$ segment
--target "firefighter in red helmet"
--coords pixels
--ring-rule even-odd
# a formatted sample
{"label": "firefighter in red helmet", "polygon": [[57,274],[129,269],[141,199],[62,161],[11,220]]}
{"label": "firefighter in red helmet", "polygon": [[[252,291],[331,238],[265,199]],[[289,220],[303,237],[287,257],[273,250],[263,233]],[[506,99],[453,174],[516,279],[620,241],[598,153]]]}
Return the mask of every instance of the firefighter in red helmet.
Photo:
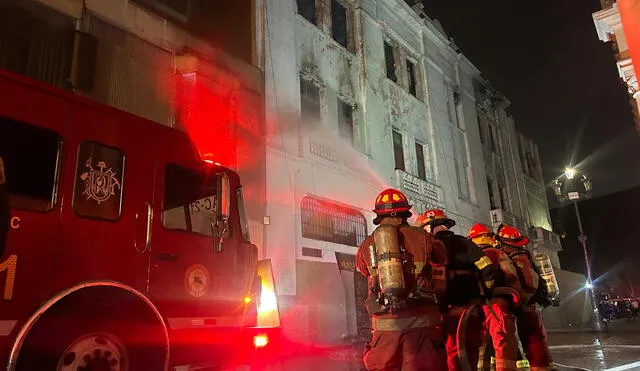
{"label": "firefighter in red helmet", "polygon": [[520,295],[523,307],[517,318],[518,334],[532,371],[555,370],[548,346],[546,332],[539,307],[550,305],[546,291],[546,286],[537,270],[530,252],[526,249],[529,239],[521,234],[517,228],[507,225],[501,225],[497,232],[497,238],[501,243],[501,248],[512,260],[520,278],[521,290]]}
{"label": "firefighter in red helmet", "polygon": [[[483,295],[491,291],[499,268],[482,252],[480,248],[464,236],[456,235],[450,230],[456,223],[441,210],[433,209],[424,213],[417,218],[416,225],[433,234],[435,238],[443,242],[446,247],[448,256],[447,288],[445,298],[446,307],[445,309],[444,328],[446,339],[447,362],[449,370],[454,371],[461,370],[463,362],[468,363],[474,367],[478,362],[478,353],[481,342],[482,323],[479,316],[467,315],[473,313],[473,309],[481,305]],[[461,329],[466,327],[467,331],[461,331],[465,338],[457,338],[459,324]],[[481,282],[477,282],[479,275]],[[458,344],[459,339],[463,344]]]}
{"label": "firefighter in red helmet", "polygon": [[437,287],[441,286],[432,271],[446,264],[446,253],[442,244],[431,239],[430,235],[423,230],[409,225],[406,220],[411,216],[410,206],[405,195],[394,189],[386,189],[380,193],[375,202],[376,217],[372,222],[378,226],[372,235],[368,236],[359,247],[356,258],[356,269],[368,279],[368,296],[365,305],[370,314],[373,332],[371,341],[366,344],[363,361],[368,370],[403,370],[408,371],[447,370],[443,351],[442,320],[438,305],[438,296]]}
{"label": "firefighter in red helmet", "polygon": [[[493,234],[486,225],[478,223],[469,230],[469,238],[482,249],[486,256],[490,258],[494,265],[500,268],[492,295],[489,301],[483,308],[485,316],[484,326],[490,337],[490,343],[495,353],[495,370],[517,370],[517,361],[519,357],[518,340],[516,330],[516,318],[513,313],[513,309],[520,304],[519,293],[521,289],[516,269],[507,255],[497,248],[499,244]],[[489,357],[484,346],[480,353],[480,359],[478,365],[478,369],[488,369]],[[488,339],[484,338],[486,344]]]}

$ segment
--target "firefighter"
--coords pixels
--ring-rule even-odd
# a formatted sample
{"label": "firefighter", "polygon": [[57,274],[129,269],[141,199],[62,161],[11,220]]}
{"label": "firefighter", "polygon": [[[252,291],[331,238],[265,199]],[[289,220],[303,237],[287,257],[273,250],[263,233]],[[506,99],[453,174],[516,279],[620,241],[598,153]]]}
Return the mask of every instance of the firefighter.
{"label": "firefighter", "polygon": [[6,183],[4,164],[1,156],[0,159],[0,258],[3,254],[6,242],[6,238],[8,233],[9,227],[9,221],[10,217],[8,187]]}
{"label": "firefighter", "polygon": [[520,295],[523,307],[517,318],[518,335],[532,371],[555,370],[548,346],[546,333],[539,305],[546,306],[551,304],[546,293],[546,286],[536,269],[531,255],[525,246],[530,242],[526,236],[522,236],[518,229],[512,226],[502,225],[498,228],[497,237],[501,244],[502,249],[512,260],[520,278],[521,290]]}
{"label": "firefighter", "polygon": [[[449,229],[455,225],[455,221],[449,218],[442,210],[434,209],[424,213],[417,218],[416,225],[425,229],[432,234],[446,246],[448,256],[447,289],[445,297],[446,308],[445,309],[444,330],[446,338],[447,364],[450,371],[460,370],[467,362],[475,368],[478,362],[478,354],[482,341],[482,320],[479,316],[465,315],[463,321],[463,313],[473,314],[475,309],[483,303],[483,294],[488,294],[493,287],[498,269],[478,246],[465,237],[453,233]],[[459,325],[464,338],[457,339]],[[463,344],[457,344],[460,339]]]}
{"label": "firefighter", "polygon": [[[484,327],[490,337],[490,343],[495,353],[495,367],[496,371],[505,370],[517,370],[517,361],[519,357],[519,350],[516,329],[516,318],[512,311],[519,305],[519,293],[521,288],[516,269],[507,255],[497,248],[499,244],[493,234],[486,225],[478,223],[469,230],[469,238],[490,258],[494,265],[500,268],[492,295],[487,305],[483,306],[485,317]],[[481,349],[478,369],[488,369],[489,357],[485,349]],[[485,336],[485,345],[488,340]]]}
{"label": "firefighter", "polygon": [[435,267],[443,267],[446,263],[446,254],[444,246],[438,242],[434,242],[424,230],[409,225],[407,220],[411,215],[410,206],[404,194],[394,189],[385,189],[376,199],[374,212],[378,215],[372,222],[378,226],[372,235],[368,236],[359,247],[356,259],[357,270],[367,278],[369,295],[364,304],[370,313],[373,332],[371,341],[367,343],[363,357],[364,364],[368,370],[395,370],[399,371],[446,370],[442,330],[442,318],[438,305],[438,295],[437,288],[444,284],[444,276],[438,277],[433,272]]}

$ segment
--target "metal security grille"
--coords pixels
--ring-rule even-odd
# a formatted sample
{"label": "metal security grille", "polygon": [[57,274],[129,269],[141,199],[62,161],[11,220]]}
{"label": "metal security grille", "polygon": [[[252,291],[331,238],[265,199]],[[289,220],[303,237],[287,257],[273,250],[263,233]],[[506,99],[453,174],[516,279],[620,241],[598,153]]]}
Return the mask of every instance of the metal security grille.
{"label": "metal security grille", "polygon": [[323,200],[307,196],[303,198],[301,203],[302,217],[302,231],[303,237],[351,246],[359,246],[366,237],[367,233],[366,228],[366,221],[363,215],[357,210]]}
{"label": "metal security grille", "polygon": [[84,31],[90,33],[98,39],[98,52],[95,76],[94,88],[90,96],[98,101],[165,125],[170,125],[172,121],[173,75],[173,55],[169,52],[158,47],[138,37],[108,23],[91,14],[87,14],[84,20]]}

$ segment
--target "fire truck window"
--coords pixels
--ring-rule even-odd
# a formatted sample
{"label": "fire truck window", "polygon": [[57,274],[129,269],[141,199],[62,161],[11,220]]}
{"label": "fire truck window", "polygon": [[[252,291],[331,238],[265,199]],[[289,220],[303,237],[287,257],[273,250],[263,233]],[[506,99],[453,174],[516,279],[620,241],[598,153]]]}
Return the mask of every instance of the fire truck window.
{"label": "fire truck window", "polygon": [[10,206],[14,208],[42,212],[46,212],[52,209],[56,200],[56,190],[60,153],[62,142],[61,138],[56,132],[21,122],[5,117],[0,117],[0,155],[4,160],[6,177],[10,196]]}
{"label": "fire truck window", "polygon": [[112,221],[119,219],[121,212],[124,168],[125,157],[122,151],[116,148],[89,141],[85,141],[79,145],[75,177],[75,186],[73,204],[75,212],[82,217]]}
{"label": "fire truck window", "polygon": [[217,218],[219,209],[218,200],[218,188],[219,177],[216,175],[190,169],[174,164],[170,164],[165,167],[165,180],[163,214],[163,224],[166,229],[175,230],[182,230],[208,236],[212,236],[214,232],[211,225]]}

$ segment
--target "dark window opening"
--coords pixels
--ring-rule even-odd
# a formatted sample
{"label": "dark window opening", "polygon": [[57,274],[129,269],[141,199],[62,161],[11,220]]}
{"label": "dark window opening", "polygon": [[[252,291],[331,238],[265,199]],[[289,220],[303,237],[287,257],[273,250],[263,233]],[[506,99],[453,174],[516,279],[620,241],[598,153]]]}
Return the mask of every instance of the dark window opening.
{"label": "dark window opening", "polygon": [[56,132],[41,128],[5,117],[0,117],[0,156],[3,160],[5,168],[6,183],[8,188],[10,200],[9,201],[12,208],[44,212],[51,210],[55,204],[56,188],[62,142],[61,138]]}
{"label": "dark window opening", "polygon": [[320,101],[320,90],[318,86],[307,80],[301,78],[300,83],[301,105],[301,120],[307,123],[312,123],[320,121],[321,116]]}
{"label": "dark window opening", "polygon": [[487,179],[488,193],[489,193],[490,207],[491,210],[496,209],[499,207],[496,204],[496,202],[493,187],[493,182],[489,179]]}
{"label": "dark window opening", "polygon": [[393,144],[395,164],[395,169],[405,170],[405,162],[404,157],[403,144],[402,135],[394,130],[393,132]]}
{"label": "dark window opening", "polygon": [[219,212],[220,186],[219,188],[220,177],[216,174],[211,174],[194,170],[173,164],[168,164],[165,168],[163,214],[163,224],[166,229],[177,230],[182,230],[207,236],[215,234],[211,224],[217,220]]}
{"label": "dark window opening", "polygon": [[316,23],[316,7],[315,0],[297,0],[297,4],[298,14],[299,14],[310,22],[314,24]]}
{"label": "dark window opening", "polygon": [[188,14],[188,4],[189,0],[157,0],[159,5],[167,8],[181,15],[187,16]]}
{"label": "dark window opening", "polygon": [[492,152],[496,152],[497,150],[497,143],[495,133],[493,126],[490,126],[489,128],[490,140],[490,147]]}
{"label": "dark window opening", "polygon": [[350,105],[338,99],[338,114],[339,134],[341,138],[347,139],[350,143],[354,144],[354,132],[353,111],[353,107]]}
{"label": "dark window opening", "polygon": [[359,246],[366,237],[367,233],[366,228],[366,221],[364,217],[358,210],[350,208],[327,201],[311,197],[304,197],[301,202],[302,218],[302,231],[303,237],[351,246]]}
{"label": "dark window opening", "polygon": [[125,158],[123,153],[120,149],[89,141],[85,141],[79,144],[75,178],[75,187],[73,201],[73,208],[78,215],[88,218],[114,221],[120,218],[121,213]]}
{"label": "dark window opening", "polygon": [[478,115],[477,117],[478,129],[480,140],[483,145],[487,144],[486,143],[485,134],[483,129],[481,117]]}
{"label": "dark window opening", "polygon": [[332,0],[331,5],[332,29],[332,35],[334,39],[340,44],[346,47],[348,46],[347,17],[347,9],[338,1]]}
{"label": "dark window opening", "polygon": [[397,82],[397,77],[395,67],[394,47],[385,41],[384,44],[385,61],[386,67],[386,72],[387,78],[391,79],[392,81]]}
{"label": "dark window opening", "polygon": [[409,86],[408,86],[410,94],[417,97],[417,82],[416,75],[415,66],[413,62],[409,60],[406,60],[407,69]]}
{"label": "dark window opening", "polygon": [[323,250],[319,249],[306,247],[302,247],[302,255],[307,257],[322,258],[323,256]]}
{"label": "dark window opening", "polygon": [[426,172],[425,163],[424,148],[422,144],[416,142],[415,145],[417,163],[418,173],[418,177],[421,179],[426,180]]}

